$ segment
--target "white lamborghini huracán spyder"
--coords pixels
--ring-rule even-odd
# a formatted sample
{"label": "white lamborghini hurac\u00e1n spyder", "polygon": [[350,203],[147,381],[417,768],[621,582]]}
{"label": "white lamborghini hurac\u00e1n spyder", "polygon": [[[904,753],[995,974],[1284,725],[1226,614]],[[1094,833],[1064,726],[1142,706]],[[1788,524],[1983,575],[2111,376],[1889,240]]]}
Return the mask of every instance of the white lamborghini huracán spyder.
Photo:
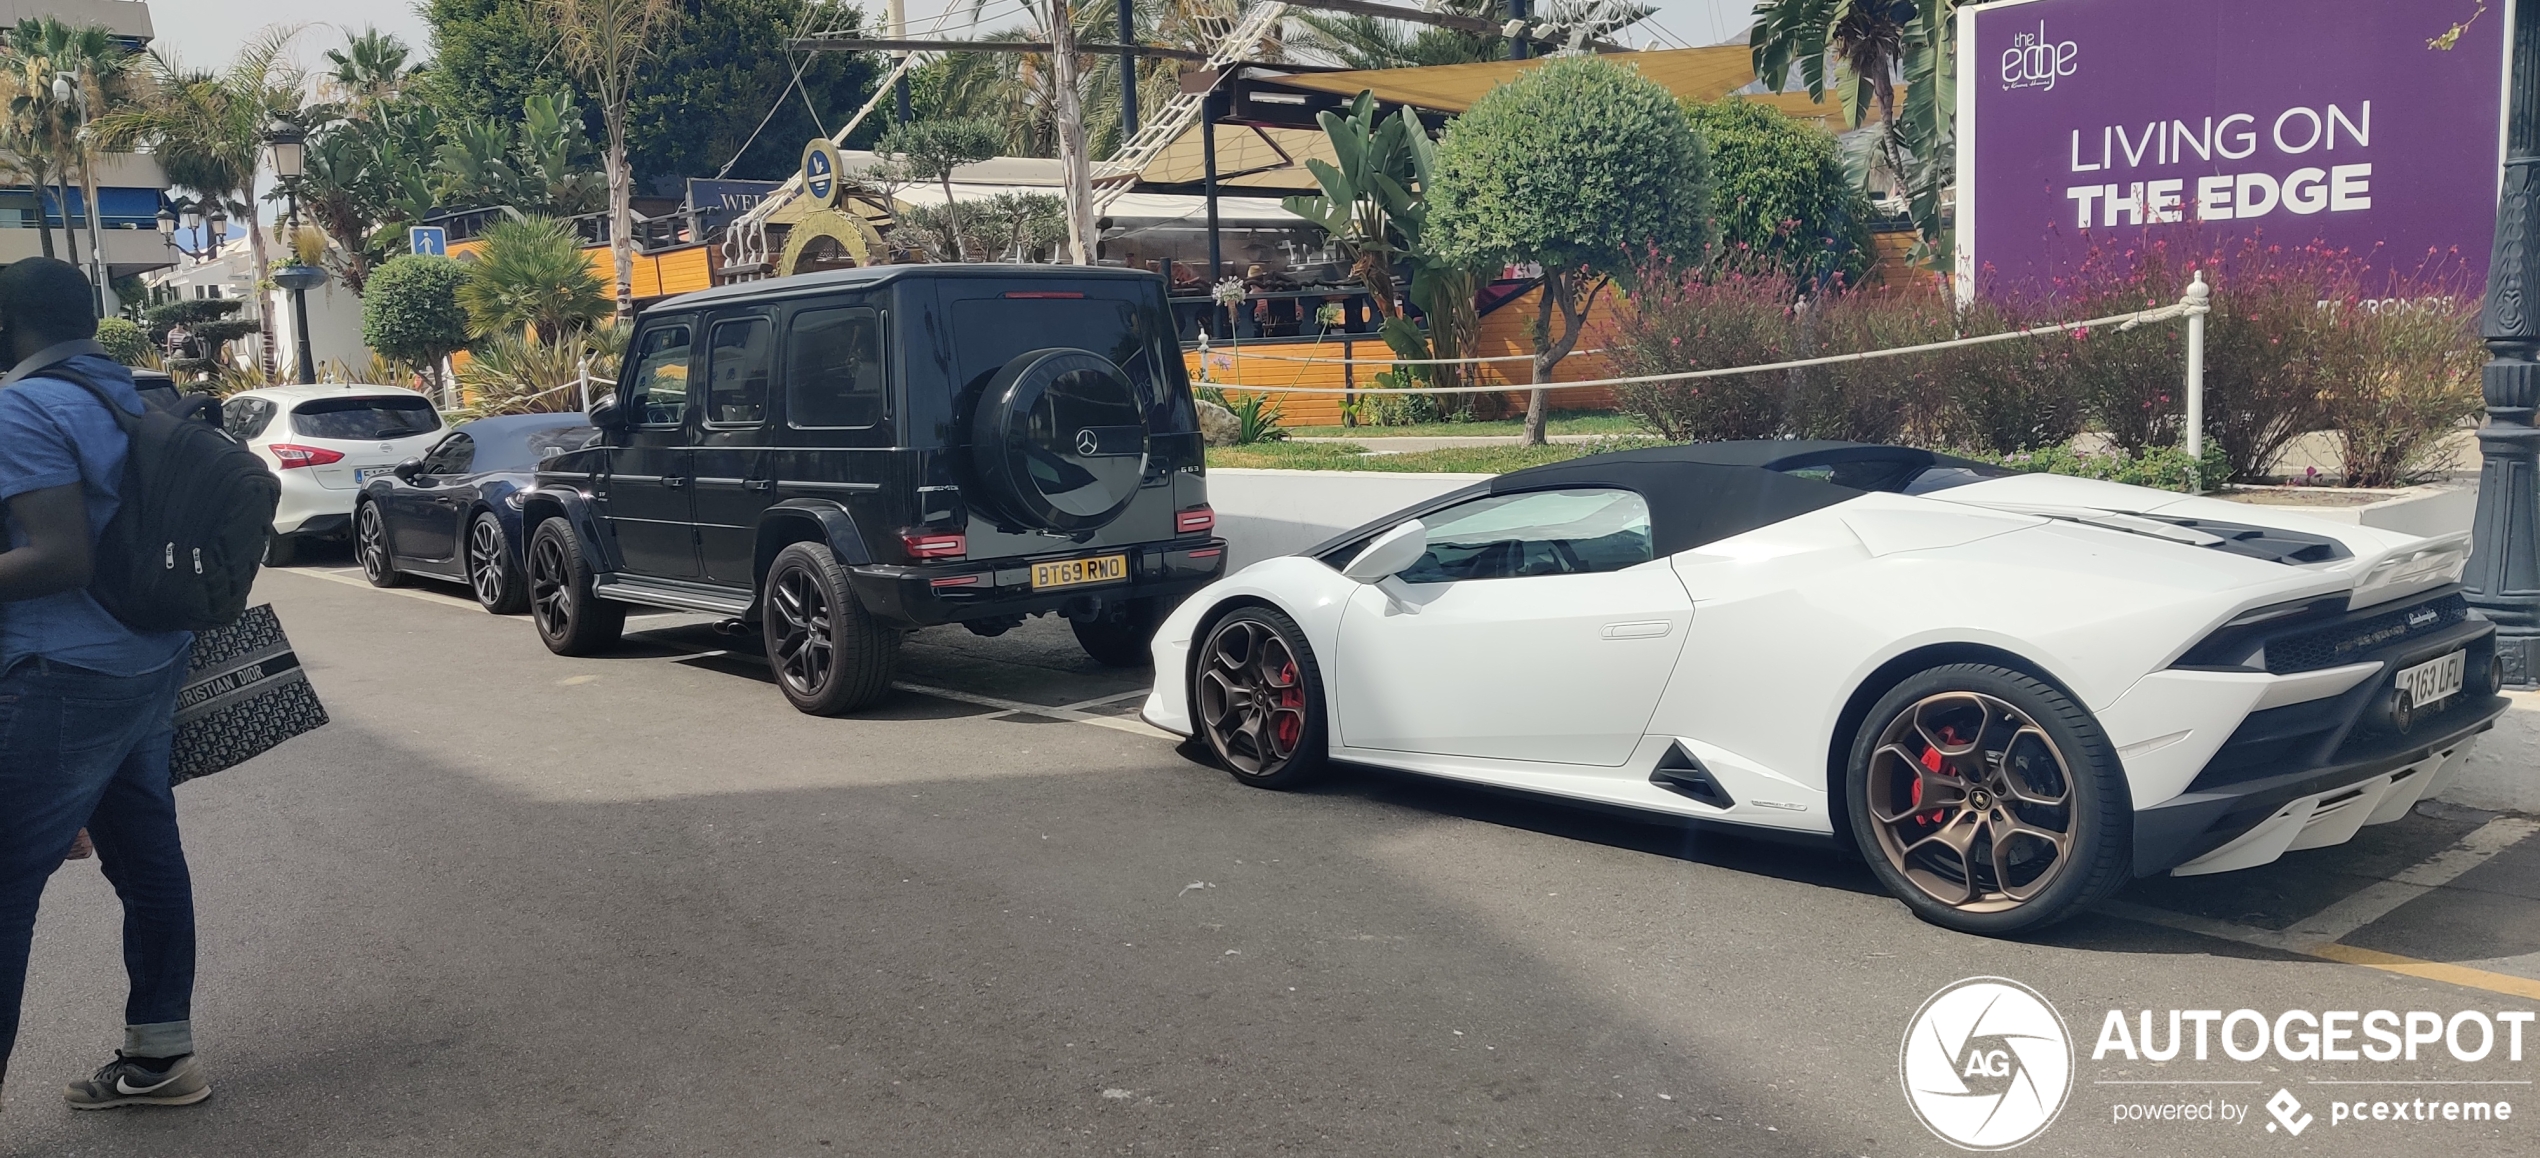
{"label": "white lamborghini hurac\u00e1n spyder", "polygon": [[2458,588],[2467,536],[2427,539],[2129,485],[2014,472],[1904,447],[1786,441],[1695,445],[1602,455],[1506,474],[1357,529],[1304,553],[1261,561],[1196,593],[1164,621],[1153,645],[1159,680],[1142,713],[1154,725],[1197,737],[1241,782],[1292,787],[1340,760],[1717,822],[1826,834],[1854,842],[1887,887],[1925,919],[1969,932],[2006,933],[2068,916],[2137,875],[2227,872],[2351,838],[2362,825],[2396,820],[2452,770],[2505,706],[2491,625],[2470,613]]}

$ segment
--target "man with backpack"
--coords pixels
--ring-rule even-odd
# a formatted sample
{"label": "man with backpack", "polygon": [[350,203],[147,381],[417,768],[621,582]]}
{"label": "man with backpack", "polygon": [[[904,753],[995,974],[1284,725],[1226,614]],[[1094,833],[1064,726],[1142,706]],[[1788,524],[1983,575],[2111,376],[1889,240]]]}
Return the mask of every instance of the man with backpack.
{"label": "man with backpack", "polygon": [[[193,1104],[212,1092],[194,1055],[190,1021],[196,950],[193,902],[169,774],[171,720],[192,637],[188,631],[138,629],[91,592],[115,596],[104,580],[117,567],[130,572],[129,550],[100,552],[127,488],[127,449],[142,440],[134,421],[145,409],[129,375],[98,346],[90,286],[74,266],[38,257],[0,267],[0,346],[15,364],[0,381],[0,510],[6,549],[0,552],[0,1081],[17,1035],[34,919],[45,883],[85,826],[125,909],[124,954],[131,984],[124,1041],[113,1061],[65,1091],[74,1108]],[[167,574],[180,574],[178,545],[168,541]],[[192,574],[204,572],[202,549],[193,548]]]}

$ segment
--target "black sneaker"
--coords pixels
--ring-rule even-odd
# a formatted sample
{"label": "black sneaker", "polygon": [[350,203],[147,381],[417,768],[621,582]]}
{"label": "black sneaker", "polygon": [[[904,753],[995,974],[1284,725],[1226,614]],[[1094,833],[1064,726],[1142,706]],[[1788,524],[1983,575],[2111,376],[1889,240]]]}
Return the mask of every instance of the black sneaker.
{"label": "black sneaker", "polygon": [[195,1104],[209,1097],[212,1089],[195,1055],[185,1055],[163,1070],[152,1070],[118,1052],[116,1059],[101,1067],[91,1078],[70,1083],[66,1088],[65,1098],[73,1109],[92,1110],[141,1105],[179,1106]]}

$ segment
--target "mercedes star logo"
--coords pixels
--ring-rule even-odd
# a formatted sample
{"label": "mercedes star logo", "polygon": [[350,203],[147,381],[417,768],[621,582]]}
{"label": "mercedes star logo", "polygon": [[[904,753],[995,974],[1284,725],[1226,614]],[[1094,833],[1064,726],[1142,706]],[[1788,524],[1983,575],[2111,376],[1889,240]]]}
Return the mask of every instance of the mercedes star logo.
{"label": "mercedes star logo", "polygon": [[1100,450],[1100,439],[1098,434],[1093,428],[1084,428],[1079,430],[1075,438],[1075,447],[1078,455],[1090,457],[1097,455]]}

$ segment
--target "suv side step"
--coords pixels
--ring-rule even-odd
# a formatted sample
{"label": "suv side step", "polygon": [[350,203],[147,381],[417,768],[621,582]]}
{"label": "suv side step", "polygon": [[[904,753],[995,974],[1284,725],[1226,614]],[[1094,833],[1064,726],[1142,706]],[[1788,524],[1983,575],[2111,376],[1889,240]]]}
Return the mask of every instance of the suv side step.
{"label": "suv side step", "polygon": [[621,602],[739,617],[746,614],[753,602],[747,597],[728,594],[718,590],[683,584],[675,585],[662,581],[612,577],[596,581],[591,589],[595,597]]}

